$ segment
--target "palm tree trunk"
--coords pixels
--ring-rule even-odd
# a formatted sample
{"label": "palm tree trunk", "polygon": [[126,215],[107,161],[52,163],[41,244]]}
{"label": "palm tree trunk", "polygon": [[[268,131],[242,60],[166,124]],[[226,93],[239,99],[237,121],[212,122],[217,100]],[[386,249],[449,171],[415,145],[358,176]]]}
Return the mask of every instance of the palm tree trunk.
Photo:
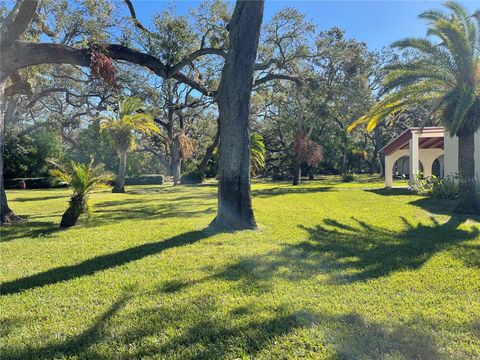
{"label": "palm tree trunk", "polygon": [[296,186],[301,184],[301,165],[300,161],[297,160],[295,164],[295,170],[294,177],[292,185]]}
{"label": "palm tree trunk", "polygon": [[115,182],[115,185],[111,192],[118,193],[125,193],[125,183],[126,169],[127,151],[120,151],[119,154],[119,170],[117,178]]}
{"label": "palm tree trunk", "polygon": [[475,160],[474,156],[475,144],[475,132],[471,132],[467,134],[462,134],[458,136],[458,147],[459,193],[458,202],[455,207],[454,212],[458,214],[480,214],[480,205],[476,190],[475,167]]}
{"label": "palm tree trunk", "polygon": [[70,200],[70,205],[63,215],[61,220],[60,227],[63,228],[75,226],[77,222],[79,217],[85,210],[85,203],[86,199],[82,196],[78,195],[74,195]]}
{"label": "palm tree trunk", "polygon": [[256,225],[251,202],[250,175],[250,154],[249,113],[255,61],[257,53],[260,31],[263,16],[264,0],[259,1],[237,1],[231,20],[228,26],[230,43],[223,70],[217,97],[220,127],[218,209],[216,218],[211,224],[219,228],[228,230],[241,229],[255,229]]}

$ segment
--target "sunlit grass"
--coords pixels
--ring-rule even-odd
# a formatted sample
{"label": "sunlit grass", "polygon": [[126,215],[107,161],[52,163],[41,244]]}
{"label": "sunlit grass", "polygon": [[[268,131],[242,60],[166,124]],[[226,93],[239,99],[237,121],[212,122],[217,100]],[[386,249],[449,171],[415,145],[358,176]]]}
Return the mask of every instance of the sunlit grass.
{"label": "sunlit grass", "polygon": [[345,183],[331,177],[295,187],[285,183],[256,182],[252,191],[259,230],[221,234],[206,229],[216,212],[216,188],[213,182],[200,186],[128,187],[126,195],[100,191],[93,194],[94,212],[89,224],[84,217],[76,228],[61,231],[57,227],[68,200],[68,190],[28,191],[10,191],[11,206],[28,220],[2,229],[1,256],[0,338],[2,359],[101,358],[265,358],[438,359],[442,358],[467,359],[480,357],[480,239],[478,219],[452,218],[448,212],[451,204],[414,195],[403,189],[375,190],[383,185],[379,180]]}

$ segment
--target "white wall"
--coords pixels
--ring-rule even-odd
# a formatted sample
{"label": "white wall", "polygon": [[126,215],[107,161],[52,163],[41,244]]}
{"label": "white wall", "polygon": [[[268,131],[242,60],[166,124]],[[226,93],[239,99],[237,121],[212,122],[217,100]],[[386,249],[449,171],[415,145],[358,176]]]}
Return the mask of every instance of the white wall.
{"label": "white wall", "polygon": [[[444,144],[445,150],[445,158],[444,156],[445,164],[445,176],[453,176],[458,173],[458,138],[454,137],[452,138],[445,134]],[[480,179],[480,131],[478,131],[475,136],[475,162],[476,174]]]}

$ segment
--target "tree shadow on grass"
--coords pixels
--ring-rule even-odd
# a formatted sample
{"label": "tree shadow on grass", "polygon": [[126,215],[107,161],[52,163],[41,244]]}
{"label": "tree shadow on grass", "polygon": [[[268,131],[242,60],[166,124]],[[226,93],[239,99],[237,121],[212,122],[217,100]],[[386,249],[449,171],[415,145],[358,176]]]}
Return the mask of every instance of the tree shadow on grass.
{"label": "tree shadow on grass", "polygon": [[439,224],[434,218],[431,225],[418,224],[414,225],[403,219],[405,226],[405,230],[398,232],[373,225],[369,225],[357,219],[358,228],[343,224],[331,219],[326,219],[323,225],[318,225],[313,228],[301,227],[309,233],[310,240],[298,244],[298,248],[310,254],[328,254],[337,264],[339,270],[354,270],[353,274],[349,273],[338,277],[337,280],[348,281],[359,281],[386,276],[392,272],[405,270],[418,269],[430,259],[433,255],[454,245],[458,247],[463,242],[477,238],[480,232],[477,227],[469,231],[458,228],[464,220],[460,218],[452,217],[447,223]]}
{"label": "tree shadow on grass", "polygon": [[167,204],[160,204],[156,206],[151,205],[145,206],[137,206],[133,208],[115,209],[108,209],[96,210],[91,220],[91,226],[96,225],[101,225],[111,223],[118,223],[118,221],[139,219],[144,220],[152,219],[185,218],[192,218],[215,213],[215,209],[212,207],[200,210],[195,210],[191,211],[185,210],[190,206],[178,206],[174,204]]}
{"label": "tree shadow on grass", "polygon": [[[453,200],[437,199],[426,197],[420,199],[412,201],[409,204],[420,208],[430,213],[434,214],[447,215],[453,215],[453,210],[455,203]],[[480,222],[480,217],[477,217],[478,221]],[[471,217],[474,218],[476,217]]]}
{"label": "tree shadow on grass", "polygon": [[242,257],[200,281],[216,279],[232,282],[244,293],[264,293],[272,290],[273,278],[277,277],[293,282],[312,278],[320,274],[327,276],[329,282],[336,284],[363,281],[387,276],[393,272],[418,269],[438,252],[449,249],[454,256],[463,261],[466,266],[479,266],[480,247],[461,243],[478,238],[480,229],[464,230],[458,227],[463,219],[453,218],[441,225],[433,220],[431,225],[420,224],[414,225],[404,219],[405,231],[395,231],[368,224],[359,220],[353,225],[343,224],[333,219],[325,219],[323,224],[310,228],[301,226],[309,235],[309,239],[298,243],[284,245],[281,249],[264,254]]}
{"label": "tree shadow on grass", "polygon": [[28,218],[21,216],[23,220],[11,225],[2,227],[1,230],[0,242],[6,242],[14,240],[21,238],[33,238],[48,237],[53,234],[61,230],[56,223],[48,221],[29,221]]}
{"label": "tree shadow on grass", "polygon": [[126,304],[132,297],[132,288],[124,291],[118,299],[101,315],[94,321],[92,325],[78,335],[71,338],[63,342],[50,344],[36,349],[28,348],[22,351],[14,349],[3,349],[2,359],[16,359],[20,360],[31,359],[52,359],[81,356],[83,358],[99,359],[103,357],[94,350],[90,349],[90,347],[100,342],[104,337],[107,330],[107,324]]}
{"label": "tree shadow on grass", "polygon": [[286,187],[276,187],[265,189],[256,189],[252,190],[252,197],[268,197],[280,195],[293,194],[302,194],[315,193],[328,192],[333,190],[333,187],[307,187],[297,186],[295,187],[291,186]]}
{"label": "tree shadow on grass", "polygon": [[[329,348],[334,358],[384,358],[389,356],[404,358],[438,359],[442,357],[430,336],[407,326],[391,326],[387,329],[384,325],[365,321],[359,314],[351,313],[340,315],[321,314],[303,309],[291,309],[282,305],[274,307],[260,308],[258,304],[242,305],[227,312],[219,308],[216,298],[209,296],[197,296],[179,304],[174,310],[169,306],[160,305],[148,308],[140,309],[128,315],[124,322],[130,325],[124,333],[117,334],[117,338],[122,344],[130,346],[135,352],[129,354],[133,358],[147,358],[155,356],[189,359],[218,359],[248,357],[254,358],[262,354],[272,358],[297,355],[303,353],[313,356],[318,350],[317,357]],[[308,330],[319,336],[305,338],[297,333]],[[295,344],[295,350],[291,346],[291,338]],[[158,339],[158,341],[145,341],[145,339]],[[263,316],[257,316],[257,312],[261,312]],[[173,326],[176,331],[169,331]]]}
{"label": "tree shadow on grass", "polygon": [[387,196],[393,196],[412,195],[416,195],[414,191],[408,188],[382,188],[378,189],[367,190],[365,191],[370,192],[378,195]]}
{"label": "tree shadow on grass", "polygon": [[38,197],[18,197],[13,199],[12,202],[27,202],[40,201],[44,201],[58,199],[63,199],[68,200],[69,196],[69,194],[65,194],[61,195],[54,195]]}
{"label": "tree shadow on grass", "polygon": [[0,291],[1,295],[6,295],[18,293],[27,290],[77,278],[94,274],[98,272],[119,266],[153,255],[160,253],[171,248],[191,244],[214,235],[212,231],[197,230],[185,233],[163,240],[156,242],[143,244],[117,252],[99,256],[89,259],[77,264],[55,268],[29,276],[0,284]]}

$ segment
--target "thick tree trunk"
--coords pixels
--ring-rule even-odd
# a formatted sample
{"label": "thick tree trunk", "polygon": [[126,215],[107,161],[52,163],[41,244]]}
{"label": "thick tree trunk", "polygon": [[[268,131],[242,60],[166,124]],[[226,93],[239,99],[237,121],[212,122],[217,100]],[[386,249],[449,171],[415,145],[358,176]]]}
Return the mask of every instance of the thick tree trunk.
{"label": "thick tree trunk", "polygon": [[115,185],[112,190],[113,193],[125,193],[125,184],[126,168],[127,152],[125,151],[120,151],[119,154],[119,168],[118,175],[115,182]]}
{"label": "thick tree trunk", "polygon": [[474,148],[475,132],[471,132],[467,134],[460,134],[458,137],[458,144],[459,150],[458,154],[459,196],[454,212],[460,214],[480,214],[480,205],[476,190],[475,167]]}
{"label": "thick tree trunk", "polygon": [[293,182],[292,185],[296,186],[301,184],[301,163],[298,161],[296,161],[295,165],[295,169]]}
{"label": "thick tree trunk", "polygon": [[176,159],[175,162],[174,173],[173,178],[174,186],[178,185],[180,183],[181,173],[181,168],[182,160],[180,159]]}
{"label": "thick tree trunk", "polygon": [[4,144],[5,128],[5,117],[6,107],[4,95],[4,91],[5,81],[0,84],[0,212],[0,224],[8,224],[14,221],[20,220],[20,218],[9,208],[4,185],[4,179],[3,175],[4,165],[4,150],[5,142]]}
{"label": "thick tree trunk", "polygon": [[381,177],[384,177],[385,175],[385,157],[383,153],[380,153],[380,173]]}
{"label": "thick tree trunk", "polygon": [[205,175],[206,168],[208,164],[209,161],[213,155],[213,153],[219,142],[219,128],[217,128],[217,130],[213,143],[209,146],[207,147],[205,155],[202,160],[199,166],[198,167],[198,171],[201,173]]}
{"label": "thick tree trunk", "polygon": [[255,61],[256,57],[263,14],[264,0],[260,1],[237,1],[229,26],[229,35],[230,45],[223,70],[217,97],[219,112],[220,133],[219,160],[218,213],[212,225],[218,228],[230,230],[239,229],[255,229],[256,225],[251,202],[250,177],[250,139],[248,122]]}
{"label": "thick tree trunk", "polygon": [[346,151],[347,151],[346,149],[342,157],[341,167],[341,171],[342,175],[347,173],[348,172],[347,163],[347,155]]}
{"label": "thick tree trunk", "polygon": [[[173,138],[171,147],[171,151],[170,170],[173,177],[173,183],[175,187],[179,184],[181,175],[181,166],[182,162],[181,153],[181,145],[179,139],[179,134]],[[183,131],[183,128],[180,129]]]}

